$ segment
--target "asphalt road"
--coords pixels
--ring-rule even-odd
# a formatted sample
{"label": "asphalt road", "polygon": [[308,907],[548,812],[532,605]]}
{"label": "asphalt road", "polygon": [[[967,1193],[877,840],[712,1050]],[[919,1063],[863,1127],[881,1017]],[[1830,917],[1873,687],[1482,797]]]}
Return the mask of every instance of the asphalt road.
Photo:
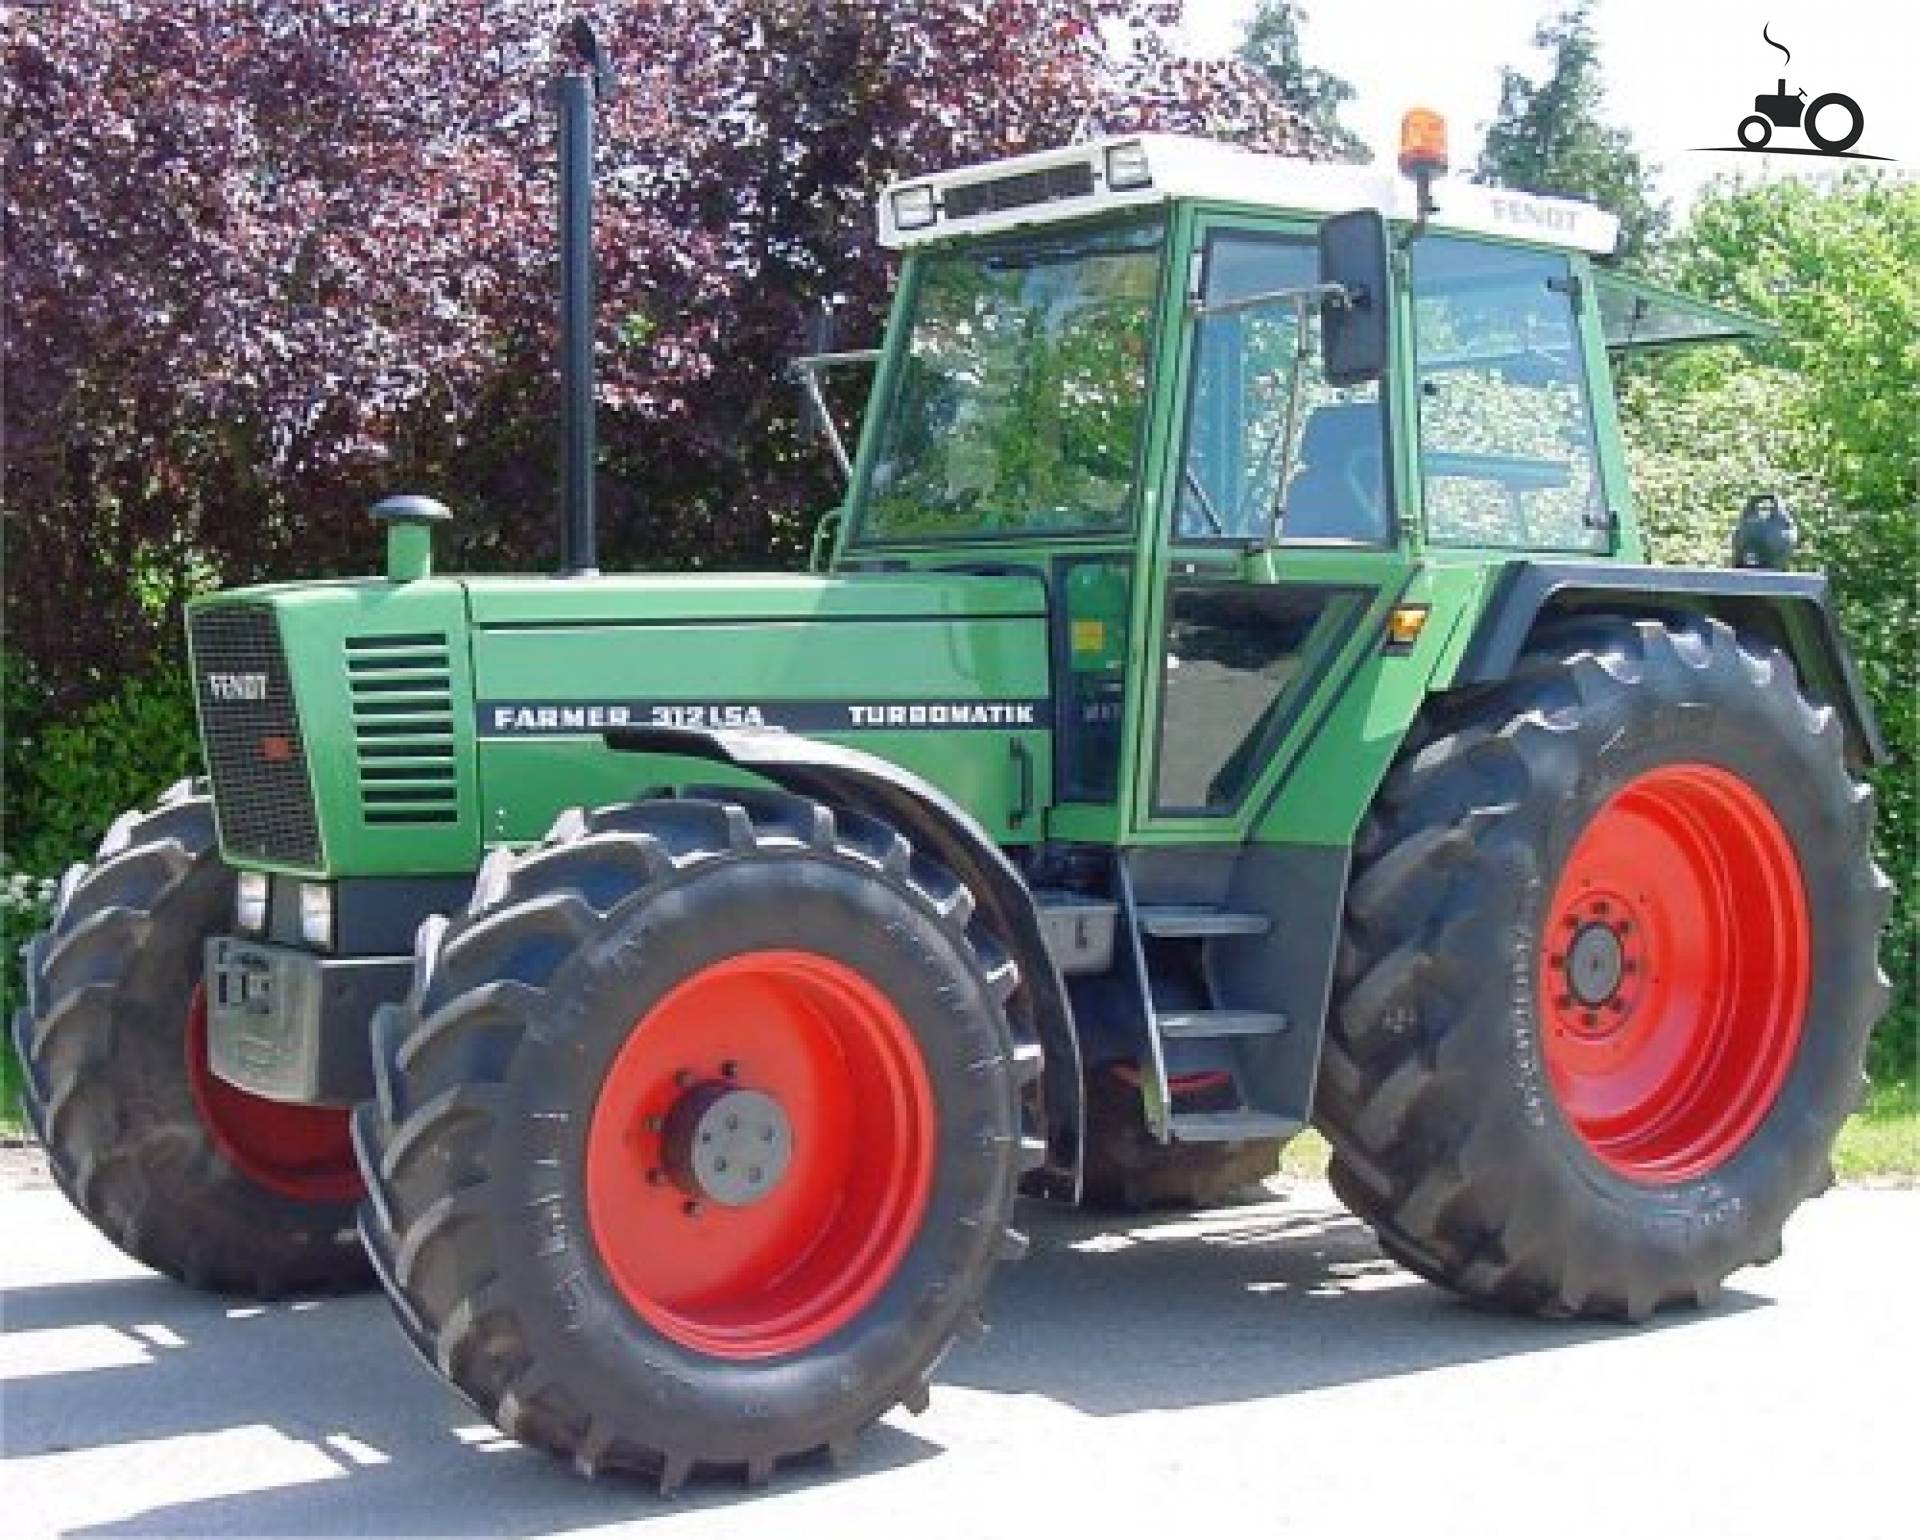
{"label": "asphalt road", "polygon": [[1864,1537],[1916,1533],[1912,1476],[1919,1363],[1920,1191],[1840,1190],[1796,1218],[1782,1262],[1740,1276],[1718,1309],[1638,1329],[1512,1321],[1464,1308],[1385,1262],[1321,1186],[1196,1219],[1116,1227],[1036,1208],[1033,1255],[995,1285],[993,1334],[947,1360],[929,1415],[895,1414],[870,1433],[852,1470],[785,1469],[764,1492],[705,1483],[668,1502],[629,1482],[588,1483],[494,1435],[410,1357],[377,1298],[252,1307],[194,1295],[124,1261],[46,1187],[1,1177],[0,1531],[13,1538],[46,1534],[523,1535],[616,1531],[663,1536],[851,1537],[1363,1536]]}

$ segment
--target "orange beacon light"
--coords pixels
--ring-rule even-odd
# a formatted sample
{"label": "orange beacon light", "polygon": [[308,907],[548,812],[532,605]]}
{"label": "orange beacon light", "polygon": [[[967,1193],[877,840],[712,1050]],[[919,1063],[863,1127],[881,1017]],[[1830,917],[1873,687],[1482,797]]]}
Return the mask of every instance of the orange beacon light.
{"label": "orange beacon light", "polygon": [[1403,114],[1398,162],[1401,173],[1411,176],[1445,174],[1449,167],[1446,123],[1442,115],[1432,109],[1416,107]]}
{"label": "orange beacon light", "polygon": [[1444,176],[1448,169],[1447,131],[1444,117],[1433,109],[1415,107],[1403,115],[1398,163],[1401,173],[1415,179],[1418,193],[1417,226],[1422,225],[1436,207],[1431,189],[1434,178]]}

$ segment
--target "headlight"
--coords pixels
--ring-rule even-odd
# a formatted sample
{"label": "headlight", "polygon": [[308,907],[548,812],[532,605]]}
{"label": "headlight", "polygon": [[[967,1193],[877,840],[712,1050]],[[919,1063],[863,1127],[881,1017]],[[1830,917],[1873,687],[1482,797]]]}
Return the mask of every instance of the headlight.
{"label": "headlight", "polygon": [[1134,190],[1152,185],[1152,175],[1144,145],[1136,141],[1110,146],[1105,153],[1105,168],[1107,185],[1110,191]]}
{"label": "headlight", "polygon": [[265,929],[268,910],[269,878],[265,872],[244,871],[238,874],[236,893],[236,925],[240,930],[257,934]]}
{"label": "headlight", "polygon": [[299,891],[300,930],[303,940],[315,947],[332,948],[334,936],[334,918],[333,891],[328,883],[301,883]]}
{"label": "headlight", "polygon": [[894,223],[900,230],[910,230],[928,227],[935,223],[937,216],[933,189],[927,185],[900,189],[893,194]]}

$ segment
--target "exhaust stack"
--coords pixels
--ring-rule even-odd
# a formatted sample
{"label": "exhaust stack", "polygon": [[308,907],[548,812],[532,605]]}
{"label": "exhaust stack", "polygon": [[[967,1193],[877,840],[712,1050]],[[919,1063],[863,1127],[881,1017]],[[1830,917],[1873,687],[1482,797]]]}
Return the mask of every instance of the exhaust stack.
{"label": "exhaust stack", "polygon": [[573,20],[566,39],[573,58],[552,84],[558,119],[560,192],[560,338],[562,377],[561,423],[563,468],[561,548],[561,576],[597,575],[597,521],[595,504],[596,416],[593,320],[594,303],[594,266],[592,246],[593,119],[596,97],[611,96],[614,77],[592,28],[583,17]]}

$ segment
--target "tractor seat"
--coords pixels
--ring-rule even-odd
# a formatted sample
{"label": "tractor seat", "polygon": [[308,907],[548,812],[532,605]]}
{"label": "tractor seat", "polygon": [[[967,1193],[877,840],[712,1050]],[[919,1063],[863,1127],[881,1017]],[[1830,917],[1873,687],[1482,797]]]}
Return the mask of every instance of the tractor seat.
{"label": "tractor seat", "polygon": [[1299,467],[1288,483],[1282,539],[1337,539],[1376,544],[1387,539],[1387,523],[1383,492],[1382,425],[1377,402],[1326,404],[1308,414],[1302,435]]}

